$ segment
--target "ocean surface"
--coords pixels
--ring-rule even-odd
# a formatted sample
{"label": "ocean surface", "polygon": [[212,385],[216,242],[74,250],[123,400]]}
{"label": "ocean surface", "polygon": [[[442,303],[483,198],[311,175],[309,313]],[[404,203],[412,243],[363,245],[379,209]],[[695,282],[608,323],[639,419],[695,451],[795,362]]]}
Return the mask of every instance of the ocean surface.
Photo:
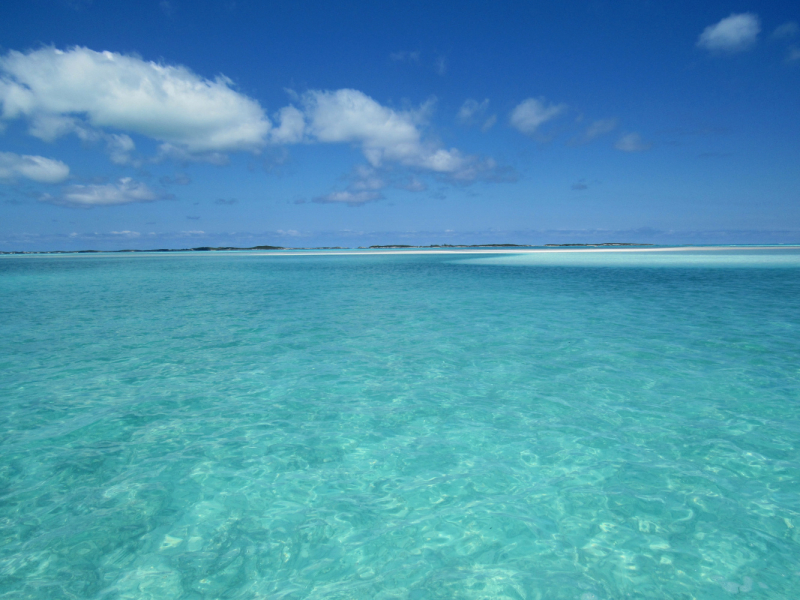
{"label": "ocean surface", "polygon": [[0,258],[0,599],[576,599],[800,598],[800,248],[715,249],[660,252],[557,252],[490,254],[197,253],[6,256]]}

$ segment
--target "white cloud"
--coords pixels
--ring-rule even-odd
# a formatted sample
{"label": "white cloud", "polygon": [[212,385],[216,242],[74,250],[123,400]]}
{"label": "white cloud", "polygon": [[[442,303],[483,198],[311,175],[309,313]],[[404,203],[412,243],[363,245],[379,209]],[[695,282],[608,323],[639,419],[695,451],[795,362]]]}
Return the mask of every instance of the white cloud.
{"label": "white cloud", "polygon": [[316,198],[312,201],[318,203],[338,203],[347,204],[351,206],[359,206],[369,202],[382,199],[383,195],[379,192],[366,190],[357,192],[347,190],[332,193],[327,195]]}
{"label": "white cloud", "polygon": [[[29,133],[34,136],[46,142],[53,142],[58,138],[76,130],[76,124],[75,119],[59,115],[45,114],[32,115],[29,127]],[[0,79],[0,93],[2,93],[3,82]]]}
{"label": "white cloud", "polygon": [[358,90],[343,89],[335,91],[311,91],[303,96],[308,135],[317,141],[325,143],[355,143],[360,145],[365,156],[373,167],[378,167],[387,161],[396,162],[406,166],[455,175],[467,167],[476,159],[464,155],[456,149],[445,150],[432,143],[423,141],[420,129],[430,109],[430,104],[426,104],[416,111],[397,111],[383,106]]}
{"label": "white cloud", "polygon": [[787,56],[787,60],[788,62],[792,62],[800,60],[800,48],[793,47],[789,49],[789,52]]}
{"label": "white cloud", "polygon": [[618,150],[626,152],[640,152],[648,150],[652,147],[652,144],[644,141],[638,133],[632,132],[624,135],[617,141],[614,147]]}
{"label": "white cloud", "polygon": [[63,204],[84,207],[118,205],[131,203],[150,202],[163,198],[163,196],[156,193],[144,183],[133,181],[130,177],[120,179],[117,184],[103,184],[73,185],[66,188],[60,197],[44,196],[41,201],[57,204]]}
{"label": "white cloud", "polygon": [[547,104],[544,98],[528,98],[515,107],[510,116],[510,121],[511,125],[523,133],[527,134],[531,134],[535,133],[539,126],[563,113],[566,108],[566,104]]}
{"label": "white cloud", "polygon": [[617,127],[618,121],[616,118],[610,118],[608,119],[603,119],[592,122],[586,130],[584,136],[584,140],[587,142],[591,141],[601,136],[609,133]]}
{"label": "white cloud", "polygon": [[158,149],[158,155],[156,161],[167,158],[186,164],[187,163],[198,162],[212,164],[218,166],[223,166],[229,164],[229,158],[227,154],[220,152],[209,152],[197,154],[190,152],[183,148],[170,144],[161,144]]}
{"label": "white cloud", "polygon": [[414,177],[412,177],[411,180],[400,186],[407,191],[416,192],[421,192],[427,190],[427,186],[425,183]]}
{"label": "white cloud", "polygon": [[160,183],[165,186],[170,185],[187,185],[191,183],[191,178],[185,173],[177,173],[174,177],[166,176],[162,176],[160,179]]}
{"label": "white cloud", "polygon": [[293,106],[288,106],[281,109],[276,115],[276,120],[281,124],[276,128],[272,129],[270,136],[271,141],[280,144],[298,143],[303,139],[305,124],[304,116],[302,112]]}
{"label": "white cloud", "polygon": [[390,59],[396,62],[411,61],[415,62],[419,61],[420,55],[420,51],[398,51],[390,54]]}
{"label": "white cloud", "polygon": [[374,168],[368,167],[362,165],[355,168],[355,179],[349,189],[355,191],[374,191],[383,189],[387,184]]}
{"label": "white cloud", "polygon": [[484,112],[489,104],[489,99],[484,99],[481,103],[473,99],[467,99],[462,105],[458,113],[457,117],[460,122],[465,124],[471,122],[476,115]]}
{"label": "white cloud", "polygon": [[119,165],[125,165],[133,162],[129,154],[136,148],[133,141],[127,134],[111,134],[107,136],[107,146],[109,153],[112,162]]}
{"label": "white cloud", "polygon": [[0,58],[0,101],[4,119],[24,117],[31,121],[31,132],[44,139],[57,137],[71,130],[70,120],[83,117],[94,128],[109,127],[144,135],[191,153],[253,150],[262,146],[270,124],[258,102],[233,90],[229,79],[219,75],[215,80],[204,79],[185,67],[166,65],[145,61],[138,57],[109,52],[97,52],[80,46],[64,51],[50,47],[24,53],[12,51]]}
{"label": "white cloud", "polygon": [[457,120],[464,125],[472,125],[475,121],[479,119],[483,120],[480,130],[485,132],[492,128],[496,123],[497,119],[497,115],[492,115],[487,118],[483,118],[489,105],[489,99],[485,99],[481,102],[471,99],[467,99],[462,105],[457,115]]}
{"label": "white cloud", "polygon": [[0,152],[0,180],[13,180],[21,177],[42,183],[58,183],[66,180],[69,175],[69,168],[64,162],[39,156],[25,155],[19,155],[8,152]]}
{"label": "white cloud", "polygon": [[371,98],[358,90],[342,89],[335,91],[310,91],[303,97],[310,132],[318,141],[331,143],[338,142],[361,142],[364,146],[364,150],[372,162],[380,162],[381,156],[387,153],[394,158],[399,158],[417,149],[420,139],[420,135],[417,126],[420,120],[419,114],[411,112],[398,112],[382,106]]}
{"label": "white cloud", "polygon": [[757,15],[750,13],[743,13],[739,14],[732,14],[728,17],[713,25],[706,27],[697,41],[697,46],[715,52],[736,52],[745,50],[754,45],[761,29]]}
{"label": "white cloud", "polygon": [[[105,143],[112,163],[137,166],[142,160],[131,157],[137,147],[131,134],[146,136],[160,142],[155,160],[170,159],[182,162],[204,161],[219,165],[227,164],[229,151],[257,151],[268,144],[323,143],[347,143],[359,146],[373,168],[391,164],[429,171],[463,181],[489,172],[490,164],[422,136],[433,104],[432,100],[415,109],[397,110],[382,105],[359,90],[341,89],[333,91],[313,90],[296,97],[296,106],[285,106],[274,114],[275,127],[256,101],[232,89],[230,80],[222,76],[210,81],[183,67],[145,61],[135,56],[77,47],[64,51],[48,47],[24,53],[12,51],[0,57],[0,114],[4,120],[27,119],[30,134],[49,142],[71,132],[87,143]],[[114,204],[147,199],[128,185],[74,187],[72,204]],[[494,125],[494,116],[484,122],[484,130]]]}
{"label": "white cloud", "polygon": [[800,27],[797,22],[792,21],[783,24],[777,27],[774,31],[772,35],[774,38],[781,39],[788,39],[793,37],[800,32]]}

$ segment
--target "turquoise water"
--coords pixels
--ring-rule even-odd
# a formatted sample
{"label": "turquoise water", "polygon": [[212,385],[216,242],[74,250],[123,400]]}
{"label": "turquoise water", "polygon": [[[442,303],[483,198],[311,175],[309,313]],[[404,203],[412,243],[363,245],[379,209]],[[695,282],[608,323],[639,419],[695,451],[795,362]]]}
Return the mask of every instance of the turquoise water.
{"label": "turquoise water", "polygon": [[0,257],[0,598],[201,599],[234,598],[433,599],[795,598],[800,597],[800,248],[709,251],[460,255],[269,256],[250,253]]}

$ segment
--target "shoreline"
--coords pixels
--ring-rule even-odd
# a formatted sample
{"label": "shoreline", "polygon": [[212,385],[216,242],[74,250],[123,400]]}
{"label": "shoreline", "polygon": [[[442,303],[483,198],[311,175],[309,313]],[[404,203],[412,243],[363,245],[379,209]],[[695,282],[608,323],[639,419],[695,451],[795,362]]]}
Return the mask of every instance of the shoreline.
{"label": "shoreline", "polygon": [[645,252],[705,251],[715,251],[736,249],[759,250],[767,250],[777,248],[791,248],[800,249],[800,244],[795,245],[769,246],[713,246],[644,247],[628,248],[613,247],[599,248],[595,247],[585,248],[527,247],[523,249],[507,250],[473,248],[475,249],[451,250],[410,250],[404,251],[378,250],[372,251],[368,250],[337,253],[323,252],[284,252],[268,253],[260,252],[248,253],[263,256],[313,256],[328,255],[332,256],[353,255],[393,255],[448,254],[526,254],[549,253],[612,253]]}
{"label": "shoreline", "polygon": [[130,250],[20,251],[0,251],[0,257],[23,257],[68,256],[78,255],[87,256],[116,254],[147,255],[193,254],[198,255],[231,255],[238,254],[250,256],[343,256],[448,254],[453,255],[478,254],[525,254],[548,253],[601,253],[666,252],[745,250],[800,249],[800,244],[766,245],[675,246],[658,246],[651,244],[553,244],[542,246],[504,245],[499,244],[460,246],[381,246],[352,248],[336,247],[302,248],[261,247],[247,248],[209,248]]}

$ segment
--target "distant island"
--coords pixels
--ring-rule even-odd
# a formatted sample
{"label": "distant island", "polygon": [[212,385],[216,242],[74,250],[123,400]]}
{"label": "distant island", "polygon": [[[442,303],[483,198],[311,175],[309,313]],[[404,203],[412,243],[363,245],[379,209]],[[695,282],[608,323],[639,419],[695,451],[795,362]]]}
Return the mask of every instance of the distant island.
{"label": "distant island", "polygon": [[594,244],[580,243],[569,243],[567,244],[545,244],[544,247],[595,247],[618,246],[652,246],[655,244],[643,243],[598,243]]}
{"label": "distant island", "polygon": [[[348,250],[357,249],[361,250],[382,249],[423,249],[446,248],[535,248],[540,246],[506,243],[508,244],[460,244],[406,245],[399,244],[389,245],[374,245],[366,247],[360,246],[355,248],[335,246],[323,247],[287,247],[264,245],[249,247],[211,247],[207,246],[190,248],[170,249],[143,249],[101,250],[88,249],[84,250],[21,251],[0,251],[0,255],[53,254],[129,253],[146,253],[195,252],[236,251],[271,250]],[[567,244],[546,244],[542,247],[593,247],[626,246],[651,246],[655,244],[639,243],[598,243],[594,244],[571,243]]]}

